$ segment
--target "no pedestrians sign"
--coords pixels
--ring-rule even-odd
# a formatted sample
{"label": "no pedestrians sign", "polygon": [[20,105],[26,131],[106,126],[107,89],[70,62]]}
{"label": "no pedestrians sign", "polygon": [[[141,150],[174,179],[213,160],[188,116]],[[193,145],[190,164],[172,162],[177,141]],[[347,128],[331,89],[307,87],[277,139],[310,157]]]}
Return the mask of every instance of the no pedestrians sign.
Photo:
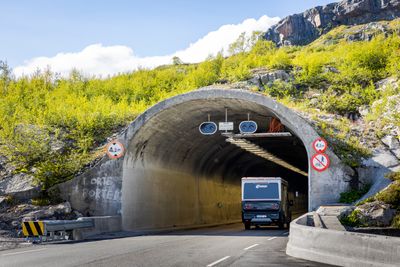
{"label": "no pedestrians sign", "polygon": [[328,155],[321,153],[314,155],[311,160],[311,164],[314,170],[318,171],[319,172],[325,171],[329,166],[330,164],[330,160],[328,156]]}

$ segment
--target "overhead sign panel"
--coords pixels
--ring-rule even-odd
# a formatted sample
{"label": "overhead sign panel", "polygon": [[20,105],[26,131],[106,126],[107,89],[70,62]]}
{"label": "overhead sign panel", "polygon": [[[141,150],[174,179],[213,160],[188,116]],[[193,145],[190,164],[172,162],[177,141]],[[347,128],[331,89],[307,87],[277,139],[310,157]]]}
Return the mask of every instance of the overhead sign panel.
{"label": "overhead sign panel", "polygon": [[233,131],[234,127],[234,123],[232,122],[219,122],[219,130],[221,131],[225,130],[226,131]]}

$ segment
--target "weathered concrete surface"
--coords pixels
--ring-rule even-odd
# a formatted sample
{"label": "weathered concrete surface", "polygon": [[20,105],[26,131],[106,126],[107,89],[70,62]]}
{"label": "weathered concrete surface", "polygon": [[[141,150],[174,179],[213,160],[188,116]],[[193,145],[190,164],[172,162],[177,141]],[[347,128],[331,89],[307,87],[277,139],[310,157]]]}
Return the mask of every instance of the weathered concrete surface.
{"label": "weathered concrete surface", "polygon": [[293,221],[290,226],[290,230],[289,241],[287,245],[286,253],[291,256],[303,259],[324,263],[342,266],[356,267],[377,266],[387,267],[392,266],[397,266],[400,261],[400,238],[396,237],[381,236],[370,234],[363,234],[351,232],[333,230],[307,226],[307,216],[312,216],[312,212]]}
{"label": "weathered concrete surface", "polygon": [[122,230],[121,225],[121,216],[94,216],[90,217],[82,217],[77,220],[93,220],[94,224],[94,228],[89,228],[73,229],[73,240],[81,240],[90,238],[94,236],[104,234],[121,231]]}
{"label": "weathered concrete surface", "polygon": [[220,177],[197,177],[189,173],[179,172],[175,170],[150,166],[146,166],[146,169],[138,167],[132,168],[126,167],[124,175],[129,180],[124,182],[124,186],[130,192],[123,195],[124,206],[123,219],[125,223],[125,228],[131,229],[144,229],[155,228],[176,227],[188,225],[195,225],[210,224],[222,222],[229,222],[233,220],[239,220],[241,215],[240,203],[241,199],[240,183],[232,184],[228,184],[223,182]]}
{"label": "weathered concrete surface", "polygon": [[123,159],[111,160],[105,157],[93,168],[89,170],[77,177],[64,183],[60,184],[56,187],[60,192],[61,198],[70,202],[73,208],[77,210],[86,216],[101,215],[117,215],[121,213],[121,201],[122,167]]}

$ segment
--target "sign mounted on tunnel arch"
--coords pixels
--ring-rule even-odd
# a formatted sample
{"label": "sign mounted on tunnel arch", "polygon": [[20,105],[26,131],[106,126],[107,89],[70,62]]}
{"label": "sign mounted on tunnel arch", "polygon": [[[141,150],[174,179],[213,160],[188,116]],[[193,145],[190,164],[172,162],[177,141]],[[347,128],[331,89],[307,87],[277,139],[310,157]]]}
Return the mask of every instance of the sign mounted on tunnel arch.
{"label": "sign mounted on tunnel arch", "polygon": [[326,150],[328,146],[328,144],[326,140],[322,138],[317,138],[313,143],[313,145],[312,145],[314,149],[317,153],[324,153]]}
{"label": "sign mounted on tunnel arch", "polygon": [[330,165],[330,161],[329,156],[323,153],[317,153],[319,154],[315,154],[311,159],[311,164],[313,169],[319,172],[325,171],[329,166]]}
{"label": "sign mounted on tunnel arch", "polygon": [[106,148],[106,152],[109,158],[113,159],[117,159],[123,156],[125,151],[125,149],[122,143],[116,140],[114,140],[107,144]]}

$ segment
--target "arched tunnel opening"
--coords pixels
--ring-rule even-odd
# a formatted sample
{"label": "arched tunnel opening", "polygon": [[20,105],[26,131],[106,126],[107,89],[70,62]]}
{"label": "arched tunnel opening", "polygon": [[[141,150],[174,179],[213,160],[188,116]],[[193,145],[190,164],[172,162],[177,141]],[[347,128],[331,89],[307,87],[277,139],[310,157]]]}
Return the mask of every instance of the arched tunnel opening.
{"label": "arched tunnel opening", "polygon": [[[283,122],[283,132],[291,133],[284,136],[267,136],[245,137],[245,139],[285,162],[295,168],[287,168],[229,142],[223,131],[218,131],[212,135],[202,135],[199,131],[199,125],[209,118],[216,123],[225,121],[225,110],[227,110],[228,121],[235,123],[233,133],[239,133],[239,123],[249,118],[258,124],[257,133],[267,133],[273,117],[283,120],[271,109],[258,103],[244,99],[218,97],[189,100],[174,104],[160,110],[149,118],[144,114],[143,122],[129,141],[123,169],[122,204],[123,228],[128,229],[156,228],[208,224],[223,223],[241,219],[241,177],[281,177],[289,183],[290,198],[294,201],[293,214],[306,212],[309,208],[308,152],[300,138]],[[302,174],[293,170],[301,170]]]}

